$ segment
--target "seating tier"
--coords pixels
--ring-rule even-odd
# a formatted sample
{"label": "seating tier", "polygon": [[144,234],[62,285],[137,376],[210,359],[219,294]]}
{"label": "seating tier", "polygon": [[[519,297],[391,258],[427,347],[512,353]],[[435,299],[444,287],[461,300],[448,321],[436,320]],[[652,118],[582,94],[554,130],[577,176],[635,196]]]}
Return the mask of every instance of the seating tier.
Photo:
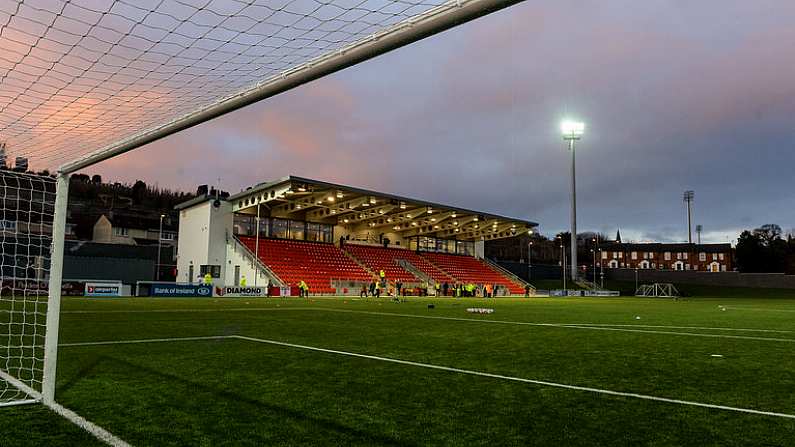
{"label": "seating tier", "polygon": [[[310,293],[334,293],[335,291],[331,286],[331,280],[370,281],[373,277],[348,257],[338,248],[331,244],[289,240],[267,239],[260,239],[258,254],[261,261],[266,265],[283,281],[291,285],[296,285],[303,280],[310,286]],[[240,237],[240,241],[250,250],[255,253],[256,240],[250,237]]]}
{"label": "seating tier", "polygon": [[462,283],[487,284],[495,284],[504,287],[513,295],[517,295],[524,294],[524,289],[519,285],[483,261],[470,256],[445,254],[439,253],[422,253],[422,255],[434,265]]}

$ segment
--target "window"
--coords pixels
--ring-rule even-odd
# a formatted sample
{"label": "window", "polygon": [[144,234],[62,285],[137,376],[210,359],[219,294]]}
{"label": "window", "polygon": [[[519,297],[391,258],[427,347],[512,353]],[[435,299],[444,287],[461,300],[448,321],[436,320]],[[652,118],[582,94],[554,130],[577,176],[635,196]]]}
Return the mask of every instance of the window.
{"label": "window", "polygon": [[305,222],[301,221],[289,221],[289,239],[304,240],[305,238]]}
{"label": "window", "polygon": [[714,261],[718,260],[718,255],[715,253],[713,253],[712,256],[712,260]]}
{"label": "window", "polygon": [[288,230],[287,232],[288,221],[281,219],[272,219],[272,236],[276,238],[287,239]]}
{"label": "window", "polygon": [[200,276],[203,277],[208,273],[214,278],[220,278],[220,265],[200,265]]}
{"label": "window", "polygon": [[683,253],[679,252],[677,254],[677,260],[681,260],[683,257]]}
{"label": "window", "polygon": [[689,253],[685,252],[683,254],[683,259],[687,260],[688,258],[688,254]]}
{"label": "window", "polygon": [[638,252],[634,251],[632,252],[631,253],[631,259],[633,260],[637,260],[637,253]]}
{"label": "window", "polygon": [[618,258],[621,259],[623,259],[623,252],[619,252],[618,254]]}
{"label": "window", "polygon": [[643,255],[643,259],[649,259],[649,254],[648,252],[644,252]]}
{"label": "window", "polygon": [[664,260],[669,261],[671,260],[671,253],[669,252],[664,252]]}
{"label": "window", "polygon": [[721,253],[717,256],[719,256],[719,260],[722,261],[724,260],[724,255],[725,254]]}
{"label": "window", "polygon": [[254,236],[255,221],[254,223],[255,216],[246,214],[242,214],[236,213],[233,218],[233,228],[234,234],[242,236]]}
{"label": "window", "polygon": [[172,241],[176,239],[176,235],[175,233],[167,232],[163,232],[160,239],[163,240],[168,241]]}
{"label": "window", "polygon": [[114,232],[115,237],[116,236],[120,236],[125,237],[129,236],[129,229],[124,227],[115,227],[113,228]]}
{"label": "window", "polygon": [[706,261],[706,253],[702,252],[700,252],[699,255],[699,261]]}
{"label": "window", "polygon": [[608,253],[604,251],[602,251],[601,254],[601,258],[604,260],[606,260],[608,256]]}

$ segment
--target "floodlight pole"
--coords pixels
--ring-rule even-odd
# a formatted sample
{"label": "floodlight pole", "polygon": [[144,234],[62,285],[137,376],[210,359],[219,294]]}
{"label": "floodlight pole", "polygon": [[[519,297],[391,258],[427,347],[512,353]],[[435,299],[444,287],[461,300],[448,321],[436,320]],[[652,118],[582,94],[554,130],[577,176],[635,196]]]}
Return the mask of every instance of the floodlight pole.
{"label": "floodlight pole", "polygon": [[691,216],[692,212],[692,203],[694,199],[694,191],[690,190],[686,190],[683,197],[687,205],[688,230],[688,243],[691,244],[693,243],[692,238],[692,220]]}
{"label": "floodlight pole", "polygon": [[46,405],[52,405],[55,401],[55,390],[60,310],[63,270],[65,231],[68,200],[69,175],[61,173],[56,178],[56,195],[52,227],[53,231],[53,237],[50,256],[50,273],[48,285],[48,294],[42,387],[42,402]]}
{"label": "floodlight pole", "polygon": [[575,152],[575,140],[578,138],[570,134],[570,136],[563,137],[568,140],[571,156],[571,270],[572,280],[576,280],[577,274],[577,240],[576,217],[576,175]]}
{"label": "floodlight pole", "polygon": [[566,262],[565,249],[565,245],[562,241],[561,244],[561,262],[563,281],[563,285],[564,293],[567,289],[566,280]]}

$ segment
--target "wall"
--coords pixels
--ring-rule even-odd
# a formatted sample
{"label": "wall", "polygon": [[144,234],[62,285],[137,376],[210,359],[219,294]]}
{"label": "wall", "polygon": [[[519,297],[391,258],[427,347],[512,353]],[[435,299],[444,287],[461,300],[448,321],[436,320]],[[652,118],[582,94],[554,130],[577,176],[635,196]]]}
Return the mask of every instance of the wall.
{"label": "wall", "polygon": [[[212,205],[213,201],[209,199],[192,207],[180,211],[180,220],[178,242],[177,263],[178,269],[177,282],[195,282],[199,280],[200,265],[221,265],[221,278],[225,278],[228,265],[227,256],[227,239],[232,237],[233,214],[230,203],[222,201],[217,208]],[[191,264],[193,267],[193,278],[188,278]]]}
{"label": "wall", "polygon": [[538,264],[533,264],[529,270],[527,263],[523,263],[510,261],[494,261],[499,265],[522,279],[528,281],[528,272],[530,275],[529,281],[532,285],[532,280],[547,279],[562,279],[562,269],[560,265]]}
{"label": "wall", "polygon": [[127,284],[134,284],[138,281],[150,281],[154,280],[156,260],[150,259],[136,259],[124,258],[102,257],[64,256],[64,263],[63,276],[64,280],[117,280]]}
{"label": "wall", "polygon": [[[795,289],[795,275],[788,275],[777,273],[755,273],[721,272],[714,273],[695,271],[674,271],[646,270],[638,269],[638,283],[668,282],[678,284],[709,285],[713,286],[734,287],[769,288],[780,288]],[[605,268],[605,278],[622,281],[635,281],[635,269],[611,269]]]}

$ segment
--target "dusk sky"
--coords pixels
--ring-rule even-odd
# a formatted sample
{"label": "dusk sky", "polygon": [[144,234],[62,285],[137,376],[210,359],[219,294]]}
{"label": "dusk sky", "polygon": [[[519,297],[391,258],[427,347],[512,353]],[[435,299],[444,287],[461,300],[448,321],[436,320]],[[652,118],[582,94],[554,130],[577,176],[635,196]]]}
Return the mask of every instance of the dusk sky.
{"label": "dusk sky", "polygon": [[785,230],[795,227],[795,191],[792,180],[795,163],[795,1],[562,1],[528,1],[134,151],[89,170],[111,180],[143,180],[163,186],[192,190],[199,184],[217,184],[233,193],[259,182],[293,174],[534,220],[547,235],[569,227],[569,155],[558,131],[559,120],[569,115],[587,122],[586,134],[577,147],[579,229],[614,234],[618,227],[626,240],[686,241],[687,237],[683,190],[695,189],[695,224],[703,224],[705,242],[733,242],[740,230],[778,222]]}

